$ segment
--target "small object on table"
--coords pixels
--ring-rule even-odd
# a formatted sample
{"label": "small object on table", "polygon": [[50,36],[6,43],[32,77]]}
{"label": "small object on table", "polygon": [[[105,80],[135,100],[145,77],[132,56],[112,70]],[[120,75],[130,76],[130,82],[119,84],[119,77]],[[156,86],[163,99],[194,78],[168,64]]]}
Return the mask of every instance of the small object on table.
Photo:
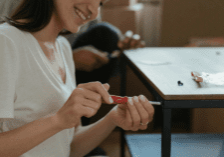
{"label": "small object on table", "polygon": [[178,86],[183,86],[183,83],[180,81],[176,82],[178,83]]}
{"label": "small object on table", "polygon": [[[198,82],[199,84],[198,78],[201,77],[200,73],[194,71],[192,72],[191,73],[192,79]],[[202,82],[203,82],[203,81],[202,80]]]}

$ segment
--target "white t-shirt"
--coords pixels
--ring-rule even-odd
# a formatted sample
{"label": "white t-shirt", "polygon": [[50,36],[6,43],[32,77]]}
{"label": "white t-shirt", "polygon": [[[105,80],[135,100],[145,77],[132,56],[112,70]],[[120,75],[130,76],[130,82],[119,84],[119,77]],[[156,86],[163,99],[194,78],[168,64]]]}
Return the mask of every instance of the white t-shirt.
{"label": "white t-shirt", "polygon": [[[17,28],[6,23],[0,25],[0,132],[4,132],[15,129],[33,121],[57,112],[60,109],[70,96],[72,92],[76,87],[75,76],[74,77],[75,69],[70,43],[63,37],[59,36],[57,39],[57,44],[64,62],[66,73],[66,83],[64,84],[62,80],[49,65],[49,61],[40,46],[38,42],[32,34],[18,29]],[[51,137],[31,150],[21,156],[22,157],[68,157],[70,153],[70,146],[74,133],[74,128],[64,130]]]}

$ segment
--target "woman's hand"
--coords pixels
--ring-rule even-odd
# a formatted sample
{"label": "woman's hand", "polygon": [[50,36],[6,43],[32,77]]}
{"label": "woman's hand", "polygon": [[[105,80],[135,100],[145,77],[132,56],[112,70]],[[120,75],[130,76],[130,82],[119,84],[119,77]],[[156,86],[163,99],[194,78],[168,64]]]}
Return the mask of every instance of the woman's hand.
{"label": "woman's hand", "polygon": [[76,127],[80,124],[80,120],[82,116],[88,117],[88,118],[93,116],[96,114],[102,103],[102,100],[110,105],[113,101],[108,92],[106,92],[110,89],[108,84],[102,84],[99,82],[90,82],[92,83],[80,84],[77,87],[72,93],[67,101],[63,106],[56,114],[55,116],[58,124],[60,128],[66,129],[74,127]]}
{"label": "woman's hand", "polygon": [[154,108],[149,102],[146,97],[142,95],[140,96],[136,96],[132,98],[129,98],[127,105],[121,104],[119,104],[112,109],[108,115],[113,123],[117,126],[118,126],[125,130],[133,130],[131,131],[143,130],[147,129],[147,124],[152,121],[154,113]]}

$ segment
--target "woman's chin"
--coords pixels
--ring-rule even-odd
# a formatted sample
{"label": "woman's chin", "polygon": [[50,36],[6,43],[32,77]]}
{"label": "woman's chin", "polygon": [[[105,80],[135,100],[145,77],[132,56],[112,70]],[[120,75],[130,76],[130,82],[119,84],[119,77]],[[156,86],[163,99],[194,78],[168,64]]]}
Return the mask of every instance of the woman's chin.
{"label": "woman's chin", "polygon": [[76,27],[71,27],[73,28],[69,29],[70,32],[75,33],[79,32],[79,31],[81,27],[82,26],[74,26]]}

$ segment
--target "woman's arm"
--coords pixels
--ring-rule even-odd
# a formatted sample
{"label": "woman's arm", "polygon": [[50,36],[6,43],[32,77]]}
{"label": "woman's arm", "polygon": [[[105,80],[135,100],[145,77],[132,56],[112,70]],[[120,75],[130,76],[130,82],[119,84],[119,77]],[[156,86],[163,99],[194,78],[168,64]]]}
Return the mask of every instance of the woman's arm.
{"label": "woman's arm", "polygon": [[77,157],[81,157],[85,155],[90,152],[90,151],[96,147],[113,131],[116,126],[114,123],[113,124],[108,116],[105,116],[100,120],[93,124],[86,126],[79,126],[76,131],[74,137],[73,141],[71,145],[71,150],[73,154]]}
{"label": "woman's arm", "polygon": [[[111,97],[111,101],[108,91],[110,86],[107,84],[102,84],[99,82],[90,82],[92,83],[80,84],[74,89],[72,93],[66,102],[59,110],[56,114],[51,117],[45,118],[40,119],[30,123],[17,129],[3,133],[0,133],[0,157],[17,157],[23,154],[41,143],[50,137],[63,130],[75,127],[79,125],[80,119],[82,116],[91,117],[96,114],[101,105],[102,100],[110,105],[113,101]],[[107,124],[103,121],[105,123],[99,123],[102,125],[97,125],[97,128],[102,127]],[[79,138],[80,142],[84,142],[85,138],[83,140]],[[114,126],[109,130],[113,130]],[[103,132],[101,136],[104,137]],[[103,130],[107,133],[108,131]],[[98,129],[94,129],[94,131]],[[108,120],[105,121],[108,122]],[[80,137],[83,138],[83,136]]]}
{"label": "woman's arm", "polygon": [[62,131],[58,125],[55,116],[51,117],[49,117],[40,119],[32,122],[28,124],[14,130],[6,132],[0,133],[0,151],[1,157],[17,157],[25,153],[41,143],[52,136],[61,131]]}
{"label": "woman's arm", "polygon": [[138,96],[128,98],[128,102],[125,104],[119,104],[114,107],[106,116],[96,123],[89,126],[84,127],[80,127],[75,134],[72,145],[71,144],[72,154],[73,155],[77,157],[81,157],[85,155],[102,142],[113,130],[116,126],[120,127],[125,130],[130,130],[134,131],[143,130],[147,129],[148,123],[152,121],[154,114],[154,107],[150,103],[146,97],[142,95]]}

